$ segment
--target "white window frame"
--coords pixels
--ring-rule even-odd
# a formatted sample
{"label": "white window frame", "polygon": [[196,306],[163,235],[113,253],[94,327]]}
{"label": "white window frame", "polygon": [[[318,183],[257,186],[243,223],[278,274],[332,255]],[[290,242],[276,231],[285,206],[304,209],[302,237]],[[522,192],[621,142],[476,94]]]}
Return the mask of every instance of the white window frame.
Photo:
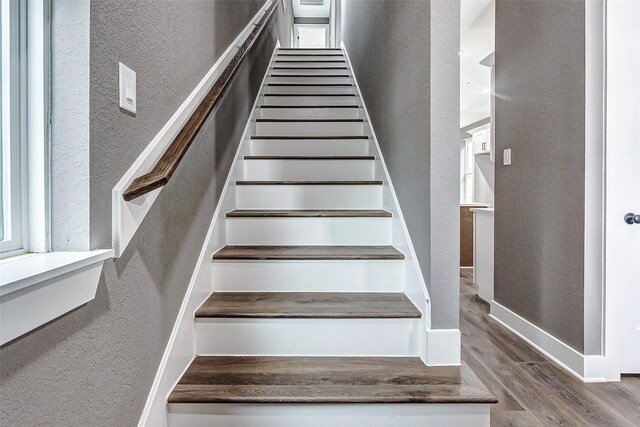
{"label": "white window frame", "polygon": [[8,191],[3,191],[4,205],[9,207],[7,217],[3,217],[5,233],[9,232],[10,238],[0,242],[0,260],[28,252],[44,252],[48,251],[48,163],[49,87],[50,76],[49,65],[49,2],[42,0],[11,0],[2,2],[2,12],[3,44],[8,36],[9,57],[20,59],[11,61],[3,57],[3,86],[9,89],[2,92],[3,120],[3,184]]}
{"label": "white window frame", "polygon": [[460,177],[461,177],[460,190],[461,188],[460,197],[460,203],[471,203],[473,200],[474,178],[474,165],[473,142],[471,138],[461,141],[461,164],[460,168],[461,172]]}
{"label": "white window frame", "polygon": [[[0,260],[0,345],[4,345],[88,302],[95,297],[104,261],[113,256],[113,249],[90,249],[89,236],[89,87],[90,3],[85,1],[71,2],[67,0],[0,0],[18,8],[21,18],[17,21],[24,32],[19,38],[27,48],[20,52],[21,81],[20,112],[22,118],[19,129],[22,152],[20,176],[21,221],[24,232],[20,251]],[[49,156],[56,165],[56,176],[49,176]],[[55,201],[54,218],[51,218],[49,204]],[[55,64],[52,75],[51,63]]]}

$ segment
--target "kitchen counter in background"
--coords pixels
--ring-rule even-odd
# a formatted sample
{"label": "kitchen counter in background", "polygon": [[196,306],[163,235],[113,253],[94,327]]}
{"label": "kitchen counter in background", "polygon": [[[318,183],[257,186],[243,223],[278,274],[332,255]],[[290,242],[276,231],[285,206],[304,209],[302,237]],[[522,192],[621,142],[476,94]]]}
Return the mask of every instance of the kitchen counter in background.
{"label": "kitchen counter in background", "polygon": [[494,208],[471,208],[470,210],[474,216],[474,237],[473,241],[475,262],[474,265],[474,281],[478,286],[478,296],[488,303],[492,301],[494,297]]}
{"label": "kitchen counter in background", "polygon": [[473,214],[470,209],[481,208],[486,208],[490,205],[483,203],[460,203],[460,267],[473,267],[474,265],[473,245],[474,227]]}

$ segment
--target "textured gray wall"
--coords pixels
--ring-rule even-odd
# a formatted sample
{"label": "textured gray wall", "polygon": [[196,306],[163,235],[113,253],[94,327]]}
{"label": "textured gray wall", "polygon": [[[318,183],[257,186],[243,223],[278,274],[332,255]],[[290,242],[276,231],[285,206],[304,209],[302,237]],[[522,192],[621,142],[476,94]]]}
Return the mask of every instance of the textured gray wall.
{"label": "textured gray wall", "polygon": [[[514,1],[498,0],[496,6],[496,126],[495,255],[495,300],[553,335],[579,351],[583,351],[584,233],[585,89],[585,1]],[[511,166],[502,166],[502,151],[511,147],[513,160]]]}
{"label": "textured gray wall", "polygon": [[[366,104],[418,258],[432,299],[432,327],[437,328],[458,328],[458,287],[459,227],[454,223],[459,214],[459,147],[458,55],[459,45],[459,11],[457,2],[440,2],[436,5],[428,1],[345,0],[342,4],[342,37],[348,52]],[[433,12],[442,13],[440,22],[431,25]],[[432,110],[436,97],[441,103]],[[434,233],[436,223],[440,229]],[[432,90],[434,84],[441,86]]]}
{"label": "textured gray wall", "polygon": [[[106,262],[95,300],[58,320],[0,349],[0,424],[4,426],[136,426],[176,317],[245,124],[276,41],[276,27],[272,24],[244,62],[228,93],[196,139],[170,183],[166,186],[121,258]],[[91,5],[91,229],[93,247],[111,247],[111,189],[131,164],[224,50],[262,5],[263,1],[94,1]],[[138,115],[133,117],[119,111],[117,95],[118,60],[124,62],[138,73]]]}

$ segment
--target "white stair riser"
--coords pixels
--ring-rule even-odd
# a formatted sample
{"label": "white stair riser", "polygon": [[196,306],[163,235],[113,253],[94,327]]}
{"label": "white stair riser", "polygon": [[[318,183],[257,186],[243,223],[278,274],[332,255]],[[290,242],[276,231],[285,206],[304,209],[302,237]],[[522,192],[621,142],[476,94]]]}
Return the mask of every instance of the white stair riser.
{"label": "white stair riser", "polygon": [[334,61],[327,59],[329,60],[315,61],[291,61],[277,60],[271,64],[274,67],[278,67],[301,68],[312,69],[333,67],[346,67],[346,62]]}
{"label": "white stair riser", "polygon": [[306,122],[256,122],[255,131],[255,136],[364,136],[364,122],[333,122],[329,121],[323,122]]}
{"label": "white stair riser", "polygon": [[211,264],[214,291],[241,292],[403,292],[404,261],[398,260],[373,261],[361,260],[321,260],[299,261],[289,260],[273,261],[253,260],[243,261],[217,260]]}
{"label": "white stair riser", "polygon": [[276,55],[275,60],[278,61],[300,61],[304,62],[317,61],[344,61],[345,57],[341,54],[329,54],[309,56],[303,55],[302,54],[294,55],[287,54],[283,52]]}
{"label": "white stair riser", "polygon": [[321,180],[360,181],[374,180],[375,174],[375,160],[244,160],[244,179],[256,181],[316,181]]}
{"label": "white stair riser", "polygon": [[382,209],[382,186],[378,185],[236,185],[236,209]]}
{"label": "white stair riser", "polygon": [[311,96],[307,97],[303,96],[263,96],[261,104],[266,105],[312,105],[316,106],[337,105],[351,105],[358,104],[359,100],[358,96],[332,96],[328,95],[326,96]]}
{"label": "white stair riser", "polygon": [[418,341],[414,335],[423,329],[421,319],[282,319],[198,319],[195,324],[196,340],[196,355],[251,355],[327,356],[419,356]]}
{"label": "white stair riser", "polygon": [[341,119],[360,118],[360,110],[358,107],[354,108],[297,108],[294,107],[290,108],[262,108],[258,109],[258,118],[285,119],[297,119],[301,118],[316,119]]}
{"label": "white stair riser", "polygon": [[342,55],[343,53],[342,49],[338,48],[328,49],[313,48],[301,49],[282,49],[282,48],[277,51],[278,54],[303,54],[326,55]]}
{"label": "white stair riser", "polygon": [[324,75],[347,74],[351,74],[351,72],[348,68],[339,66],[337,67],[330,67],[311,69],[312,68],[306,69],[294,67],[281,66],[277,66],[270,69],[270,74],[293,75],[299,75],[320,76]]}
{"label": "white stair riser", "polygon": [[490,404],[412,404],[408,403],[396,404],[303,404],[299,403],[279,404],[226,404],[168,404],[168,422],[171,427],[209,427],[213,426],[236,427],[375,427],[424,427],[428,426],[447,427],[490,427]]}
{"label": "white stair riser", "polygon": [[345,245],[392,245],[392,218],[363,218],[226,218],[226,244],[231,245],[326,245],[330,246]]}
{"label": "white stair riser", "polygon": [[[274,83],[303,84],[349,84],[354,83],[350,77],[324,77],[320,76],[292,77],[291,76],[285,77],[276,77],[272,76],[267,79],[267,83]],[[335,74],[341,74],[340,72]]]}
{"label": "white stair riser", "polygon": [[251,140],[250,145],[250,149],[251,155],[260,156],[286,156],[303,155],[307,156],[352,155],[368,155],[369,151],[369,140],[362,140],[355,139],[351,140]]}
{"label": "white stair riser", "polygon": [[329,95],[336,94],[354,94],[354,86],[319,86],[286,85],[288,86],[267,86],[265,92],[268,94],[325,94]]}

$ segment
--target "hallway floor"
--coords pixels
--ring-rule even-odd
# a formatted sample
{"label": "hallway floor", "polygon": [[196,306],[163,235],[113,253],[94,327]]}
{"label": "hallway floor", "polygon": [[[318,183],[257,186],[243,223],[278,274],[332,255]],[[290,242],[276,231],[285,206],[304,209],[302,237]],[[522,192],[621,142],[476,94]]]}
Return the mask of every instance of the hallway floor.
{"label": "hallway floor", "polygon": [[492,426],[541,426],[552,425],[575,426],[640,426],[640,376],[627,376],[619,383],[584,384],[551,362],[544,356],[488,316],[489,306],[476,298],[477,288],[472,282],[471,272],[463,271],[461,275],[460,326],[462,333],[462,359],[484,383],[499,400],[499,404],[493,406],[491,416]]}

